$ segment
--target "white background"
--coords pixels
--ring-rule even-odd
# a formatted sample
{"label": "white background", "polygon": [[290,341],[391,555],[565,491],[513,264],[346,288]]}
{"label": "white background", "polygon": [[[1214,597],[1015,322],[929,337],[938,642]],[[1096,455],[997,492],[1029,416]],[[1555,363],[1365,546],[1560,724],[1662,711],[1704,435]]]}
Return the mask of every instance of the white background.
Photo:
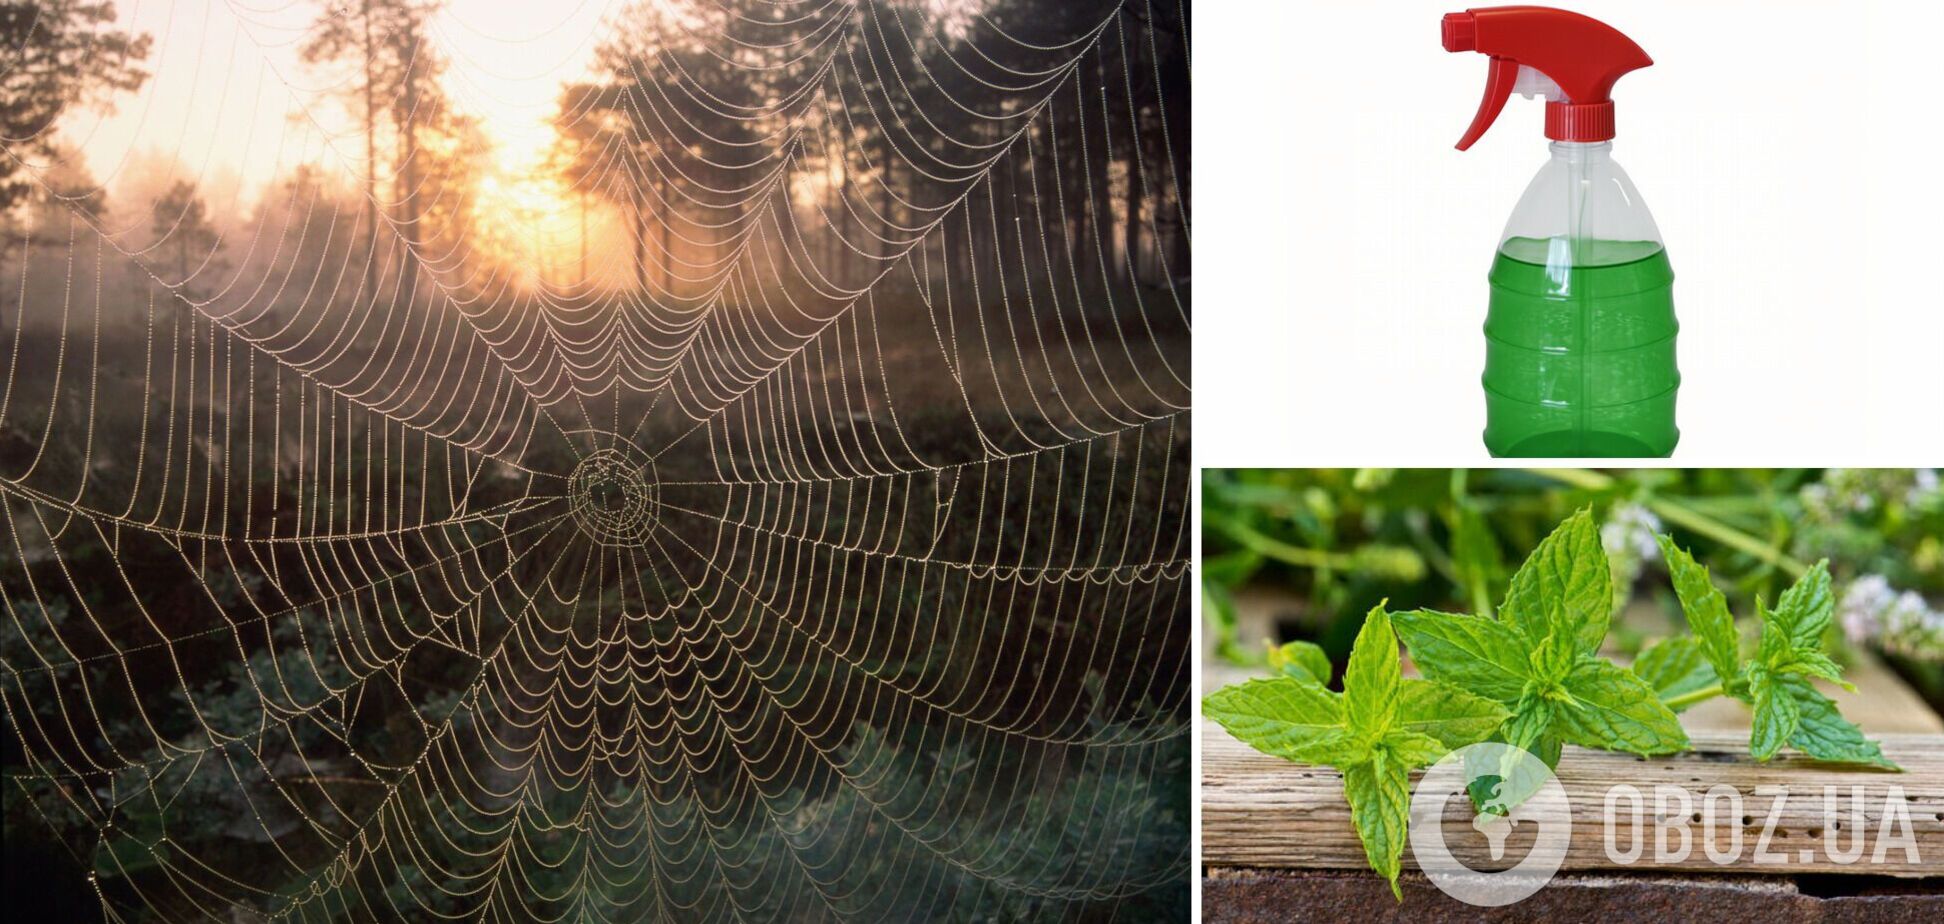
{"label": "white background", "polygon": [[[1194,20],[1195,452],[1198,466],[1458,465],[1484,462],[1482,372],[1488,267],[1504,221],[1547,155],[1542,102],[1514,95],[1492,129],[1467,153],[1452,147],[1478,108],[1488,58],[1442,50],[1439,18],[1458,3],[1222,2],[1202,3]],[[1944,177],[1938,127],[1944,113],[1944,11],[1919,3],[1588,2],[1564,4],[1625,31],[1657,61],[1617,83],[1615,159],[1630,173],[1658,223],[1674,266],[1681,373],[1675,465],[1935,465],[1944,460]]]}

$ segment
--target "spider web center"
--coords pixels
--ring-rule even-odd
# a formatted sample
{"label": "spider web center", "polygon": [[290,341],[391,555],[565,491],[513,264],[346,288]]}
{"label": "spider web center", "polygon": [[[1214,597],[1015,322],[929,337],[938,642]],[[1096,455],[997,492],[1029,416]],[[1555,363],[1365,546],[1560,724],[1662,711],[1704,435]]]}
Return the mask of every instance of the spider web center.
{"label": "spider web center", "polygon": [[574,518],[582,531],[599,544],[614,546],[635,546],[645,541],[657,518],[659,499],[658,483],[652,461],[631,445],[599,449],[583,458],[569,477],[567,496]]}

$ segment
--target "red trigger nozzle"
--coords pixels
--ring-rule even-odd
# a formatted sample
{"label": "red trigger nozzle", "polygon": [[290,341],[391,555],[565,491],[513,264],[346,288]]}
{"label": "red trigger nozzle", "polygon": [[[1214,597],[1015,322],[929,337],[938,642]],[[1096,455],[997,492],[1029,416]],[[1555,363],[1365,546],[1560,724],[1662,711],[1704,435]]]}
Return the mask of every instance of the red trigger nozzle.
{"label": "red trigger nozzle", "polygon": [[1448,52],[1478,52],[1491,58],[1486,89],[1475,117],[1456,147],[1467,150],[1493,123],[1518,85],[1521,68],[1530,68],[1545,79],[1536,82],[1548,95],[1546,135],[1556,141],[1599,142],[1613,138],[1613,108],[1609,93],[1620,75],[1654,63],[1641,48],[1625,35],[1598,20],[1563,10],[1534,6],[1472,8],[1442,17],[1442,45]]}
{"label": "red trigger nozzle", "polygon": [[1490,62],[1486,87],[1479,107],[1472,122],[1455,147],[1460,151],[1466,150],[1476,142],[1493,123],[1503,109],[1516,85],[1519,67],[1517,63],[1507,58],[1493,57]]}
{"label": "red trigger nozzle", "polygon": [[1475,50],[1476,36],[1476,20],[1469,12],[1445,14],[1442,21],[1442,42],[1446,52],[1461,52]]}

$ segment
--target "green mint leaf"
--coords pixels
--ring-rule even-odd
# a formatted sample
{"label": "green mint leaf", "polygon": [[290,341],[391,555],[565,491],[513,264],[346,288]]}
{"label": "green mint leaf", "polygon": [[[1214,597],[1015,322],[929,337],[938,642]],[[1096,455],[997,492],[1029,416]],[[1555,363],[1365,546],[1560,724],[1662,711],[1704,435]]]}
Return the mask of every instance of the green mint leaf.
{"label": "green mint leaf", "polygon": [[1751,678],[1753,694],[1754,718],[1750,744],[1751,754],[1759,761],[1767,761],[1796,733],[1800,722],[1800,708],[1795,696],[1778,678],[1764,671]]}
{"label": "green mint leaf", "polygon": [[1548,768],[1557,769],[1564,745],[1562,739],[1555,735],[1548,734],[1543,736],[1528,750],[1540,759]]}
{"label": "green mint leaf", "polygon": [[1397,692],[1401,678],[1396,638],[1382,603],[1368,613],[1355,641],[1344,672],[1345,723],[1352,732],[1371,741],[1377,740],[1393,727],[1397,706]]}
{"label": "green mint leaf", "polygon": [[1431,680],[1404,679],[1399,689],[1397,727],[1407,732],[1430,737],[1451,750],[1482,741],[1493,734],[1511,713],[1501,705],[1489,699],[1469,693],[1452,685]]}
{"label": "green mint leaf", "polygon": [[1835,604],[1826,560],[1817,563],[1781,596],[1763,628],[1765,635],[1771,628],[1779,631],[1789,647],[1820,651],[1824,633],[1829,627]]}
{"label": "green mint leaf", "polygon": [[1397,900],[1401,901],[1401,890],[1397,883],[1405,841],[1409,814],[1408,766],[1385,749],[1374,750],[1372,760],[1348,767],[1344,772],[1345,794],[1351,808],[1353,821],[1361,839],[1371,868],[1387,879]]}
{"label": "green mint leaf", "polygon": [[1690,746],[1677,717],[1659,699],[1649,685],[1633,673],[1600,659],[1586,659],[1576,664],[1564,684],[1577,703],[1557,709],[1552,729],[1568,742],[1584,746],[1648,755],[1677,752]]}
{"label": "green mint leaf", "polygon": [[1505,703],[1515,702],[1530,677],[1526,651],[1530,643],[1511,626],[1483,617],[1420,610],[1393,615],[1394,627],[1407,644],[1417,668],[1429,678],[1455,685]]}
{"label": "green mint leaf", "polygon": [[1505,618],[1532,640],[1545,639],[1557,627],[1563,635],[1578,642],[1578,651],[1592,653],[1606,636],[1612,603],[1609,566],[1590,508],[1583,508],[1561,523],[1532,553],[1513,576],[1503,609]]}
{"label": "green mint leaf", "polygon": [[1298,640],[1285,643],[1279,646],[1271,645],[1268,652],[1268,663],[1273,672],[1300,680],[1309,680],[1326,687],[1332,675],[1332,662],[1320,647],[1310,642]]}
{"label": "green mint leaf", "polygon": [[1653,683],[1596,655],[1609,626],[1611,596],[1609,567],[1590,509],[1582,509],[1560,524],[1518,569],[1501,611],[1502,621],[1421,610],[1395,616],[1395,626],[1424,675],[1510,706],[1512,715],[1498,729],[1498,737],[1555,765],[1562,741],[1641,754],[1668,753],[1688,748],[1688,737],[1662,698],[1702,691],[1718,681],[1714,657],[1732,672],[1738,668],[1736,636],[1725,603],[1698,566],[1677,549],[1669,553],[1689,582],[1689,593],[1713,642],[1684,640],[1652,651],[1640,666]]}
{"label": "green mint leaf", "polygon": [[1382,741],[1381,747],[1408,771],[1432,764],[1453,750],[1441,740],[1430,735],[1400,728],[1392,730]]}
{"label": "green mint leaf", "polygon": [[[1520,805],[1535,792],[1543,780],[1521,772],[1522,765],[1510,751],[1502,752],[1495,766],[1489,765],[1494,759],[1474,750],[1466,755],[1467,766],[1466,777],[1472,781],[1467,790],[1476,811],[1483,811],[1487,805],[1497,802],[1509,807]],[[1514,715],[1501,727],[1500,735],[1506,743],[1546,759],[1547,750],[1552,752],[1547,767],[1556,766],[1558,758],[1557,739],[1546,732],[1554,719],[1556,704],[1534,691],[1521,696],[1514,708]],[[1548,749],[1548,740],[1556,742]]]}
{"label": "green mint leaf", "polygon": [[1796,703],[1800,718],[1798,726],[1789,739],[1789,744],[1804,753],[1821,760],[1868,764],[1896,770],[1902,769],[1884,756],[1878,744],[1865,738],[1859,728],[1841,716],[1834,702],[1815,689],[1806,678],[1795,676],[1776,677],[1774,683]]}
{"label": "green mint leaf", "polygon": [[1347,750],[1342,697],[1313,683],[1286,677],[1253,680],[1218,690],[1203,699],[1203,714],[1222,725],[1235,737],[1262,752],[1289,760],[1334,765],[1347,759],[1358,760],[1365,756],[1354,748]]}
{"label": "green mint leaf", "polygon": [[1787,629],[1774,625],[1772,613],[1766,607],[1762,597],[1758,594],[1755,599],[1756,618],[1761,628],[1756,654],[1749,668],[1751,674],[1756,664],[1765,667],[1786,659],[1792,647]]}
{"label": "green mint leaf", "polygon": [[[1662,640],[1646,650],[1635,660],[1631,668],[1634,674],[1647,684],[1662,702],[1713,686],[1720,681],[1701,640],[1694,637],[1682,636]],[[1677,713],[1687,706],[1672,707]]]}
{"label": "green mint leaf", "polygon": [[1776,673],[1790,673],[1823,678],[1837,684],[1847,690],[1854,692],[1855,686],[1841,679],[1841,667],[1820,650],[1799,650],[1792,651],[1792,657],[1785,662],[1773,668]]}
{"label": "green mint leaf", "polygon": [[1534,752],[1541,738],[1546,734],[1554,719],[1555,703],[1535,691],[1529,691],[1518,699],[1513,708],[1513,715],[1502,726],[1501,735],[1506,743]]}
{"label": "green mint leaf", "polygon": [[1669,536],[1661,535],[1657,537],[1676,592],[1689,625],[1696,635],[1717,676],[1727,679],[1736,675],[1739,661],[1738,637],[1725,596],[1713,583],[1706,568],[1696,562],[1689,553],[1675,545]]}
{"label": "green mint leaf", "polygon": [[1553,777],[1546,769],[1556,767],[1560,750],[1558,738],[1545,737],[1539,742],[1538,749],[1529,752],[1540,758],[1544,766],[1517,759],[1516,752],[1505,751],[1498,760],[1479,751],[1469,751],[1464,756],[1466,778],[1470,781],[1467,792],[1476,813],[1504,813],[1524,803],[1540,790]]}
{"label": "green mint leaf", "polygon": [[1533,648],[1529,656],[1529,666],[1531,675],[1542,684],[1555,687],[1565,679],[1579,659],[1578,640],[1569,633],[1560,631],[1546,637]]}

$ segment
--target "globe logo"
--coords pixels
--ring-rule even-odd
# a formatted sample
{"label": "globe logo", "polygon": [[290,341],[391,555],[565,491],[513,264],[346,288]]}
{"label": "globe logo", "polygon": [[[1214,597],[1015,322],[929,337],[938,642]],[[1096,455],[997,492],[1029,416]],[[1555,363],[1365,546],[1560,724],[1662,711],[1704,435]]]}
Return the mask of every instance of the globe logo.
{"label": "globe logo", "polygon": [[[1451,752],[1431,767],[1416,786],[1410,806],[1410,842],[1417,865],[1440,890],[1460,901],[1479,907],[1497,907],[1524,900],[1550,881],[1563,863],[1570,842],[1571,812],[1564,788],[1542,760],[1519,747],[1491,742],[1471,745]],[[1492,863],[1505,860],[1510,839],[1527,825],[1536,830],[1529,852],[1510,868],[1489,871],[1473,868],[1457,858],[1445,840],[1444,821],[1453,810],[1470,816],[1471,827],[1483,836]]]}

